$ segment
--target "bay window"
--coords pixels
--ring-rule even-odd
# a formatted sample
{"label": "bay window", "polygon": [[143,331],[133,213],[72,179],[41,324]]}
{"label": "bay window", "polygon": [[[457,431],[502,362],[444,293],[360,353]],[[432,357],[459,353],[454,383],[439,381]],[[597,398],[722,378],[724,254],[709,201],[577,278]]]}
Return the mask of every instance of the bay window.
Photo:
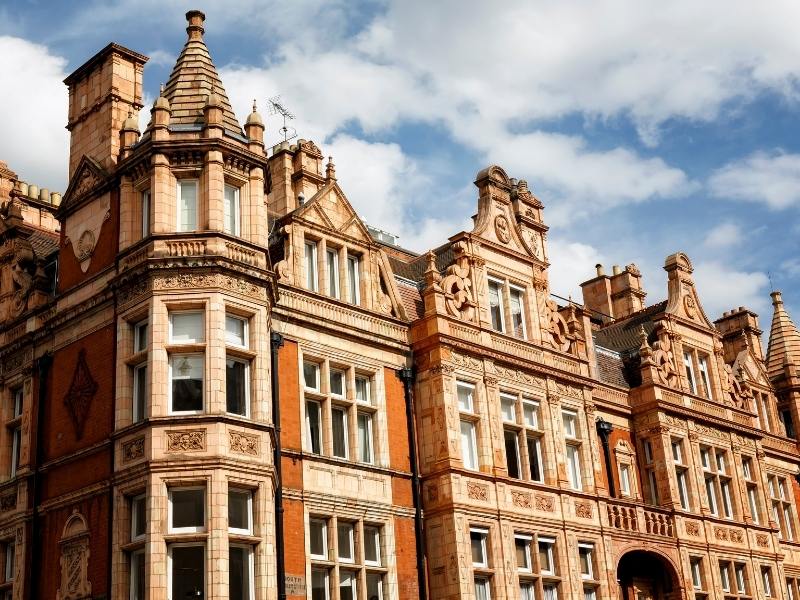
{"label": "bay window", "polygon": [[[168,533],[175,535],[167,546],[167,562],[168,585],[171,598],[205,597],[205,542],[197,540],[196,533],[206,532],[206,492],[204,487],[170,487],[168,491]],[[179,534],[188,534],[183,541]]]}
{"label": "bay window", "polygon": [[177,232],[190,232],[198,229],[198,181],[190,179],[179,179],[177,183]]}
{"label": "bay window", "polygon": [[477,416],[474,410],[474,403],[473,396],[475,388],[473,384],[461,381],[456,382],[458,404],[461,416],[460,421],[460,431],[462,458],[464,468],[472,470],[478,470],[477,439],[476,429],[477,427]]}
{"label": "bay window", "polygon": [[240,188],[226,184],[224,187],[224,225],[223,223],[224,232],[236,236],[241,236],[241,218],[240,195]]}

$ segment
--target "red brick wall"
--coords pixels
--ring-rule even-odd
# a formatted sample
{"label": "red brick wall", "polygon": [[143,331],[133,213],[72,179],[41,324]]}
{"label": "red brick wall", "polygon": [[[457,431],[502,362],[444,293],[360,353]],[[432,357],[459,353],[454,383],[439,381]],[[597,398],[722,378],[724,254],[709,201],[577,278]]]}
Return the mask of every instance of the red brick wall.
{"label": "red brick wall", "polygon": [[[304,507],[302,502],[284,499],[285,569],[287,576],[297,576],[305,578],[306,557],[305,552],[305,538]],[[287,588],[287,598],[296,600],[305,599],[306,595],[291,595]],[[310,581],[306,581],[306,586],[310,588]]]}
{"label": "red brick wall", "polygon": [[[113,325],[109,325],[56,352],[53,357],[52,378],[45,411],[43,461],[52,460],[108,439],[113,425],[114,375],[115,370],[113,362],[115,344]],[[81,351],[85,352],[86,365],[92,378],[97,385],[97,389],[89,404],[80,439],[65,399],[71,387]]]}
{"label": "red brick wall", "polygon": [[419,596],[417,572],[416,567],[416,552],[414,522],[413,518],[394,517],[394,522],[397,577],[399,584],[399,600],[418,600]]}
{"label": "red brick wall", "polygon": [[49,512],[42,516],[42,547],[41,565],[45,567],[37,574],[31,574],[39,579],[39,598],[55,598],[60,583],[61,571],[59,565],[61,550],[59,543],[67,520],[75,509],[83,516],[89,528],[89,544],[90,552],[88,568],[88,578],[92,586],[92,597],[98,597],[106,594],[109,588],[108,584],[109,514],[108,494],[104,492],[97,495]]}
{"label": "red brick wall", "polygon": [[281,423],[281,432],[282,444],[283,448],[298,450],[302,448],[301,437],[304,426],[301,422],[298,357],[298,347],[296,342],[286,339],[283,346],[279,351],[278,375],[280,391]]}
{"label": "red brick wall", "polygon": [[384,367],[384,377],[386,392],[387,422],[389,441],[390,464],[392,468],[406,471],[410,471],[408,434],[403,383],[399,378],[395,369],[388,367]]}
{"label": "red brick wall", "polygon": [[58,291],[61,292],[100,272],[114,263],[117,253],[119,233],[118,228],[119,206],[119,190],[110,190],[111,197],[110,206],[110,218],[103,222],[93,251],[88,269],[84,274],[80,267],[80,263],[76,257],[74,248],[78,242],[77,238],[66,241],[66,235],[63,225],[61,232],[59,259]]}

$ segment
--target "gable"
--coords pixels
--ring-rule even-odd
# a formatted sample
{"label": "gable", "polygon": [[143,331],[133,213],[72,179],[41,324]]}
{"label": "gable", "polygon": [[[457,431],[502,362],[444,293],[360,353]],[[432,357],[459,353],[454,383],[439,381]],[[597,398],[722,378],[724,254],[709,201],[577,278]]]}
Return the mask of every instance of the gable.
{"label": "gable", "polygon": [[372,238],[364,224],[360,219],[342,190],[335,181],[330,181],[317,192],[311,199],[298,209],[297,216],[335,234],[341,234],[365,242],[372,242]]}
{"label": "gable", "polygon": [[88,155],[84,155],[79,162],[64,194],[59,210],[59,219],[63,220],[66,215],[76,210],[82,202],[106,190],[110,183],[110,175],[100,163]]}

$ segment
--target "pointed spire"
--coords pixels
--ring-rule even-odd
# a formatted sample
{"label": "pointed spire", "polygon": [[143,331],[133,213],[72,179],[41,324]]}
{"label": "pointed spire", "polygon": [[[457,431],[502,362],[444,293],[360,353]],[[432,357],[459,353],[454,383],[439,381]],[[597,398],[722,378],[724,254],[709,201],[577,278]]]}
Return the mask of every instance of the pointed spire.
{"label": "pointed spire", "polygon": [[335,181],[336,179],[335,166],[333,162],[332,156],[329,156],[329,160],[326,166],[326,179],[330,181],[332,180]]}
{"label": "pointed spire", "polygon": [[768,374],[771,380],[784,374],[784,365],[788,365],[796,370],[800,368],[800,333],[785,308],[780,291],[772,291],[771,296],[774,309],[771,327],[766,363]]}
{"label": "pointed spire", "polygon": [[222,107],[224,128],[242,136],[242,129],[232,109],[231,105],[205,43],[203,39],[205,15],[201,11],[193,10],[186,13],[188,39],[175,65],[167,83],[161,95],[167,99],[172,110],[170,124],[177,124],[203,126],[205,122],[203,110],[210,99]]}

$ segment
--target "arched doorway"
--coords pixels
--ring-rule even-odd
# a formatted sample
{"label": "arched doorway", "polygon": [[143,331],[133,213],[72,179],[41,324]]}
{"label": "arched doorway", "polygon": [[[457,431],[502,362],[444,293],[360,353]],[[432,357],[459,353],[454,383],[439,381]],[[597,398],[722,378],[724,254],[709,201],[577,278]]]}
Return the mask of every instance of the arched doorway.
{"label": "arched doorway", "polygon": [[617,569],[617,581],[620,588],[620,600],[679,600],[681,596],[679,579],[672,566],[665,558],[655,553],[642,550],[636,550],[625,554],[620,560]]}

